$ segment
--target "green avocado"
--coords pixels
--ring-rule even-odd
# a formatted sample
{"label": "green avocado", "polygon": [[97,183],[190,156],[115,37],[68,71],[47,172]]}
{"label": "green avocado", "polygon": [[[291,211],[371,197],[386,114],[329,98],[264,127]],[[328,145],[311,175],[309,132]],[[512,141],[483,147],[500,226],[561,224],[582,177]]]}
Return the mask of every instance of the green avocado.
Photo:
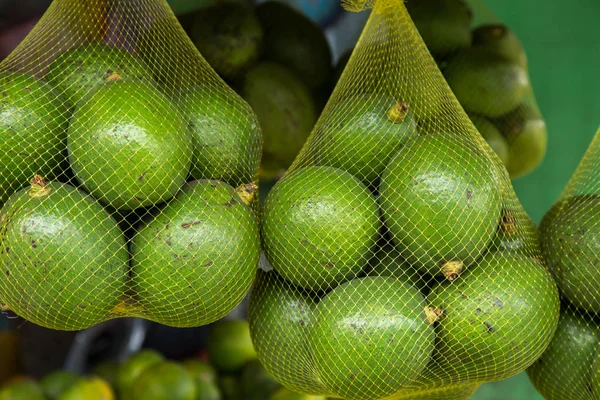
{"label": "green avocado", "polygon": [[190,32],[190,38],[207,61],[218,74],[225,79],[234,79],[255,62],[258,58],[262,49],[263,31],[259,21],[251,9],[240,4],[232,3],[223,3],[210,8],[200,10],[194,18]]}
{"label": "green avocado", "polygon": [[519,40],[516,36],[506,25],[500,24],[486,24],[478,27],[473,31],[473,46],[480,46],[493,50],[506,59],[527,69],[527,56]]}
{"label": "green avocado", "polygon": [[51,178],[59,174],[60,165],[66,154],[66,132],[69,116],[65,105],[48,84],[24,74],[8,72],[0,72],[0,208],[12,193],[26,186],[35,173]]}
{"label": "green avocado", "polygon": [[99,377],[108,383],[112,388],[116,387],[117,377],[118,372],[120,364],[118,361],[105,361],[95,366],[93,370],[91,371],[92,375]]}
{"label": "green avocado", "polygon": [[267,400],[326,400],[326,396],[318,396],[294,392],[284,387],[282,387],[271,395]]}
{"label": "green avocado", "polygon": [[600,398],[600,352],[598,352],[592,365],[591,374],[591,386],[594,397],[596,399]]}
{"label": "green avocado", "polygon": [[214,367],[207,362],[202,361],[198,359],[186,359],[182,364],[187,371],[198,381],[207,381],[213,383],[217,383],[217,373]]}
{"label": "green avocado", "polygon": [[600,262],[600,195],[582,195],[568,198],[557,203],[548,211],[542,220],[540,227],[542,248],[544,256],[561,292],[562,296],[577,307],[593,313],[600,313],[600,295],[598,291],[598,283],[600,279],[600,270],[598,266]]}
{"label": "green avocado", "polygon": [[332,167],[308,167],[293,172],[278,182],[270,192],[264,205],[262,225],[263,241],[266,256],[276,271],[289,281],[301,287],[317,291],[329,289],[348,279],[355,277],[366,265],[377,238],[380,225],[378,207],[374,197],[360,181],[348,173]]}
{"label": "green avocado", "polygon": [[472,11],[466,2],[462,0],[417,0],[413,1],[407,1],[405,5],[412,19],[420,34],[432,55],[437,58],[446,56],[471,45],[472,36],[471,31],[471,25],[473,18]]}
{"label": "green avocado", "polygon": [[367,276],[372,276],[393,277],[414,287],[421,292],[425,289],[426,285],[424,279],[418,274],[416,270],[405,262],[398,251],[391,245],[380,247],[369,262],[369,267],[367,270]]}
{"label": "green avocado", "polygon": [[289,69],[274,63],[264,62],[251,69],[246,73],[239,93],[251,106],[258,118],[263,134],[263,160],[261,164],[261,177],[272,177],[290,166],[300,151],[311,131],[317,119],[314,100],[308,88]]}
{"label": "green avocado", "polygon": [[164,358],[161,354],[153,350],[145,349],[135,354],[120,365],[117,375],[116,388],[120,400],[134,400],[132,397],[131,391],[134,384],[137,379],[144,370],[155,364],[162,362]]}
{"label": "green avocado", "polygon": [[540,258],[542,254],[540,244],[539,231],[537,226],[525,212],[521,211],[520,212],[505,208],[502,213],[502,217],[490,248],[490,252],[507,252],[519,254],[530,257]]}
{"label": "green avocado", "polygon": [[507,142],[505,138],[497,127],[490,120],[485,117],[477,115],[469,115],[472,122],[481,135],[498,156],[504,165],[507,166],[509,162],[509,150]]}
{"label": "green avocado", "polygon": [[185,181],[190,168],[193,150],[191,133],[188,129],[183,116],[168,99],[154,88],[137,82],[117,81],[105,85],[87,98],[86,102],[79,106],[72,117],[67,137],[70,162],[76,177],[88,191],[102,203],[117,209],[130,210],[163,202],[174,196]]}
{"label": "green avocado", "polygon": [[318,300],[316,295],[294,286],[285,281],[273,271],[267,272],[260,270],[250,297],[249,312],[249,318],[252,340],[260,361],[268,372],[277,380],[287,387],[303,393],[320,394],[327,393],[316,373],[314,362],[309,349],[309,334],[313,324],[313,312]]}
{"label": "green avocado", "polygon": [[246,364],[242,369],[240,380],[240,384],[246,400],[261,400],[268,399],[275,391],[281,387],[281,384],[264,368],[259,360],[253,360]]}
{"label": "green avocado", "polygon": [[456,281],[444,283],[433,288],[427,298],[428,304],[442,315],[438,321],[436,351],[434,358],[444,371],[461,378],[467,377],[470,382],[494,381],[507,378],[527,368],[542,354],[551,341],[559,319],[559,297],[556,285],[542,263],[532,258],[504,253],[497,253],[486,256]]}
{"label": "green avocado", "polygon": [[178,105],[187,118],[188,125],[191,131],[194,149],[191,174],[194,179],[213,179],[220,180],[235,186],[254,181],[253,180],[259,166],[262,142],[262,135],[257,117],[248,104],[232,91],[223,87],[209,86],[197,86],[181,93],[178,98]]}
{"label": "green avocado", "polygon": [[250,329],[248,321],[241,319],[230,319],[221,321],[211,326],[209,333],[207,348],[208,348],[210,361],[220,373],[237,373],[243,366],[257,358],[250,334]]}
{"label": "green avocado", "polygon": [[412,381],[423,371],[430,359],[434,346],[435,332],[426,315],[424,297],[411,285],[391,277],[364,277],[347,282],[330,291],[319,303],[313,312],[314,320],[309,342],[318,375],[331,393],[348,400],[373,400],[382,398],[393,394]]}
{"label": "green avocado", "polygon": [[476,392],[480,385],[479,383],[469,383],[467,384],[457,384],[447,385],[431,388],[409,391],[405,394],[401,395],[393,396],[393,400],[465,400],[470,399],[472,395]]}
{"label": "green avocado", "polygon": [[4,386],[0,391],[0,400],[46,400],[42,388],[35,381],[28,379],[15,382]]}
{"label": "green avocado", "polygon": [[596,320],[587,315],[583,315],[569,308],[564,308],[561,312],[560,320],[555,334],[548,348],[538,360],[527,369],[527,373],[535,388],[548,400],[583,399],[588,400],[597,399],[592,394],[590,386],[590,378],[593,362],[599,350],[600,336],[600,326]]}
{"label": "green avocado", "polygon": [[241,199],[232,187],[218,181],[201,180],[188,184],[183,191],[163,208],[157,216],[138,230],[131,243],[133,286],[140,304],[144,309],[144,315],[151,319],[170,326],[185,327],[201,326],[220,319],[232,310],[246,295],[254,278],[260,257],[259,231],[252,211]]}
{"label": "green avocado", "polygon": [[488,155],[477,143],[456,134],[439,133],[421,136],[405,144],[389,163],[383,175],[380,187],[380,201],[384,222],[403,257],[412,265],[433,276],[443,274],[451,280],[481,255],[491,241],[499,222],[501,209],[500,176]]}
{"label": "green avocado", "polygon": [[212,382],[203,380],[196,380],[196,395],[195,400],[222,400],[222,395],[220,390],[216,382]]}
{"label": "green avocado", "polygon": [[496,120],[496,124],[506,139],[508,146],[508,162],[506,166],[511,178],[517,178],[529,173],[539,166],[545,156],[547,147],[547,129],[546,124],[539,111],[524,103],[523,103],[514,110]]}
{"label": "green avocado", "polygon": [[256,13],[265,32],[264,45],[264,59],[278,63],[288,68],[311,89],[317,89],[323,86],[329,77],[332,69],[332,58],[331,51],[323,30],[315,23],[304,15],[284,3],[276,1],[268,1],[257,6]]}
{"label": "green avocado", "polygon": [[115,220],[96,202],[89,196],[69,185],[53,182],[47,183],[37,174],[31,186],[14,193],[0,211],[0,262],[3,278],[0,282],[1,301],[17,314],[36,324],[53,329],[68,330],[80,330],[104,321],[124,293],[129,259],[124,237]]}
{"label": "green avocado", "polygon": [[196,400],[196,385],[194,380],[190,374],[180,364],[170,361],[163,361],[152,365],[143,371],[135,381],[132,388],[132,400]]}
{"label": "green avocado", "polygon": [[353,97],[347,97],[337,104],[334,113],[320,125],[315,137],[317,151],[316,158],[318,164],[339,168],[350,173],[368,185],[378,180],[385,167],[399,148],[411,138],[417,136],[416,123],[409,105],[403,102],[399,102],[388,96],[374,95],[360,95]]}
{"label": "green avocado", "polygon": [[152,75],[143,62],[135,56],[127,51],[117,47],[101,44],[88,44],[72,48],[57,56],[51,65],[45,77],[46,81],[53,85],[59,94],[63,95],[70,105],[76,107],[80,105],[88,95],[112,80],[117,79],[143,81],[150,85]]}
{"label": "green avocado", "polygon": [[494,51],[484,47],[473,47],[462,51],[449,60],[447,66],[444,71],[444,75],[448,84],[463,107],[467,111],[492,118],[500,117],[514,109],[520,104],[530,87],[527,71],[518,64],[508,61]]}
{"label": "green avocado", "polygon": [[40,380],[40,385],[42,388],[46,397],[50,400],[57,400],[60,396],[80,379],[80,376],[72,372],[61,370],[50,373]]}

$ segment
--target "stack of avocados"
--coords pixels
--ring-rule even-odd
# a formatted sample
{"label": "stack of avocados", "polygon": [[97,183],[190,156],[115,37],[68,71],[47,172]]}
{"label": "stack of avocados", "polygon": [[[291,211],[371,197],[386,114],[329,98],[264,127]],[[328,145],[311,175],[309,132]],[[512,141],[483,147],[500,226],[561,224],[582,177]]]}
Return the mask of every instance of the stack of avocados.
{"label": "stack of avocados", "polygon": [[174,326],[199,326],[221,318],[237,305],[246,294],[254,278],[260,255],[259,229],[251,204],[255,186],[252,182],[260,160],[261,132],[256,116],[246,102],[224,85],[197,85],[177,89],[156,82],[156,65],[146,65],[143,59],[122,48],[92,42],[57,53],[42,80],[19,72],[0,72],[0,263],[1,267],[0,304],[33,322],[54,329],[79,330],[108,319],[131,314]]}
{"label": "stack of avocados", "polygon": [[322,29],[301,13],[283,3],[275,1],[263,2],[253,9],[251,5],[228,1],[221,4],[201,10],[191,15],[182,16],[190,37],[200,52],[220,76],[234,87],[250,105],[257,115],[264,137],[260,176],[261,180],[269,181],[279,178],[292,163],[309,135],[328,96],[329,80],[332,68],[331,51]]}

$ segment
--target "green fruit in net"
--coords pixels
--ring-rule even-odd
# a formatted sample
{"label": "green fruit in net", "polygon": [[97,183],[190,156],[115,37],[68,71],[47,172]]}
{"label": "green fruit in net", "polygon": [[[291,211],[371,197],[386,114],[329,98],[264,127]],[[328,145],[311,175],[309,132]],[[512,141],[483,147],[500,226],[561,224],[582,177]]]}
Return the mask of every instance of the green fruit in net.
{"label": "green fruit in net", "polygon": [[345,98],[336,105],[336,112],[334,116],[326,120],[320,126],[315,136],[317,152],[316,158],[318,164],[339,168],[350,173],[368,185],[376,181],[389,161],[401,146],[411,138],[417,135],[416,123],[409,105],[405,103],[395,101],[392,97],[377,95],[362,95]]}
{"label": "green fruit in net", "polygon": [[286,282],[273,271],[265,272],[261,270],[258,274],[256,282],[250,297],[249,318],[253,343],[259,358],[266,370],[274,376],[277,380],[291,389],[306,393],[319,394],[327,392],[317,375],[309,347],[309,333],[313,325],[313,310],[318,302],[315,296],[302,289],[296,288]]}
{"label": "green fruit in net", "polygon": [[46,397],[50,400],[57,400],[62,393],[63,393],[76,383],[81,378],[76,374],[68,371],[64,371],[57,371],[45,376],[40,380],[40,384]]}
{"label": "green fruit in net", "polygon": [[140,228],[132,241],[132,280],[139,304],[143,307],[145,316],[166,325],[181,327],[201,326],[220,319],[238,305],[249,290],[255,275],[260,256],[259,230],[252,211],[243,201],[232,187],[218,181],[199,180],[189,184],[150,221]]}
{"label": "green fruit in net", "polygon": [[384,222],[403,257],[412,265],[434,276],[442,274],[453,280],[461,271],[481,255],[491,241],[498,225],[501,210],[500,189],[500,176],[486,152],[475,142],[465,137],[447,133],[437,133],[419,137],[407,143],[389,163],[383,175],[380,187],[380,201]]}
{"label": "green fruit in net", "polygon": [[600,352],[598,352],[593,363],[591,371],[592,371],[591,384],[591,389],[595,399],[600,398]]}
{"label": "green fruit in net", "polygon": [[215,369],[208,363],[200,360],[192,359],[188,359],[190,360],[185,360],[182,364],[187,371],[195,378],[197,382],[201,381],[205,381],[213,383],[216,383],[217,379],[217,373]]}
{"label": "green fruit in net", "polygon": [[529,173],[539,166],[545,156],[547,147],[547,130],[545,122],[539,112],[532,107],[526,104],[522,104],[514,110],[498,119],[496,123],[505,137],[509,147],[509,161],[506,166],[511,178],[517,178]]}
{"label": "green fruit in net", "polygon": [[367,275],[370,276],[393,277],[414,287],[419,291],[423,291],[425,288],[425,282],[413,267],[412,267],[406,263],[399,253],[393,246],[389,245],[380,248],[374,255],[370,261]]}
{"label": "green fruit in net", "polygon": [[0,262],[3,278],[0,282],[1,301],[12,310],[34,323],[54,329],[67,330],[77,330],[86,328],[103,321],[119,301],[124,292],[129,258],[123,235],[114,219],[96,202],[88,195],[66,184],[51,182],[47,183],[37,174],[29,187],[21,190],[12,195],[0,211]]}
{"label": "green fruit in net", "polygon": [[269,398],[281,385],[270,373],[266,371],[259,360],[253,360],[245,365],[242,369],[240,380],[240,384],[246,400],[263,400]]}
{"label": "green fruit in net", "polygon": [[117,378],[120,364],[116,361],[107,361],[99,364],[92,370],[92,374],[101,378],[105,381],[112,387],[116,387],[117,383]]}
{"label": "green fruit in net", "polygon": [[42,389],[35,381],[28,379],[23,380],[7,384],[0,391],[0,400],[47,400]]}
{"label": "green fruit in net", "polygon": [[106,83],[116,79],[144,81],[148,84],[152,84],[150,80],[152,75],[143,62],[128,51],[120,48],[102,44],[88,44],[72,48],[59,55],[50,66],[45,79],[56,88],[58,93],[64,96],[71,106],[79,106],[89,94],[101,87]]}
{"label": "green fruit in net", "polygon": [[540,226],[542,249],[550,270],[556,280],[562,296],[577,307],[593,313],[600,313],[600,296],[598,292],[598,282],[600,282],[600,271],[598,267],[600,260],[600,195],[582,195],[568,198],[555,204],[545,215]]}
{"label": "green fruit in net", "polygon": [[155,364],[162,362],[164,359],[162,355],[153,350],[142,350],[128,359],[120,366],[118,371],[116,388],[121,400],[133,400],[131,391],[134,384],[137,379],[144,370]]}
{"label": "green fruit in net", "polygon": [[519,40],[516,36],[506,25],[500,24],[486,24],[478,27],[473,31],[473,46],[484,47],[494,51],[506,59],[527,69],[527,56]]}
{"label": "green fruit in net", "polygon": [[593,362],[599,350],[600,334],[600,327],[596,320],[587,315],[579,313],[566,307],[561,312],[560,320],[555,334],[550,344],[545,352],[532,366],[527,369],[527,373],[534,386],[545,399],[552,400],[577,399],[593,399],[590,389],[590,378]]}
{"label": "green fruit in net", "polygon": [[248,104],[236,95],[233,91],[222,87],[198,86],[181,93],[178,98],[178,105],[187,118],[188,124],[191,129],[194,149],[191,174],[194,179],[217,179],[236,186],[252,181],[256,173],[260,160],[260,151],[262,143],[262,137],[258,119]]}
{"label": "green fruit in net", "polygon": [[262,46],[263,32],[259,21],[250,8],[234,3],[228,3],[205,9],[199,11],[194,18],[190,32],[190,37],[200,52],[216,72],[225,79],[231,79],[235,78],[257,60]]}
{"label": "green fruit in net", "polygon": [[[57,400],[114,400],[115,398],[114,392],[108,383],[99,377],[86,377],[79,380],[66,390]],[[149,397],[147,400],[151,400]]]}
{"label": "green fruit in net", "polygon": [[278,63],[288,68],[307,85],[312,89],[320,88],[325,84],[331,72],[332,66],[332,58],[331,51],[323,30],[309,18],[284,3],[275,1],[268,1],[257,6],[256,13],[265,32],[264,43],[264,59]]}
{"label": "green fruit in net", "polygon": [[454,384],[446,386],[441,386],[429,389],[409,391],[405,394],[395,396],[391,397],[395,400],[468,400],[476,392],[480,385],[479,383],[471,383],[467,384]]}
{"label": "green fruit in net", "polygon": [[460,52],[450,60],[444,71],[444,75],[448,84],[465,110],[491,118],[499,117],[509,112],[518,106],[530,88],[527,72],[522,66],[506,60],[495,52],[483,47],[473,47]]}
{"label": "green fruit in net", "polygon": [[192,155],[192,140],[183,116],[168,99],[154,88],[137,82],[117,81],[101,87],[78,107],[72,118],[68,133],[68,144],[69,158],[76,177],[91,194],[104,204],[114,208],[128,210],[160,203],[171,198],[184,183],[190,167]]}
{"label": "green fruit in net", "polygon": [[132,388],[132,399],[155,400],[196,400],[196,386],[193,377],[180,365],[173,362],[159,362],[149,367],[142,372],[135,381]]}
{"label": "green fruit in net", "polygon": [[224,320],[213,325],[210,330],[208,338],[208,347],[210,361],[219,371],[230,372],[237,371],[247,363],[257,358],[257,356],[251,340],[249,326],[248,322],[244,320]]}
{"label": "green fruit in net", "polygon": [[305,394],[294,392],[284,387],[282,387],[267,398],[270,400],[326,400],[326,396],[321,396]]}
{"label": "green fruit in net", "polygon": [[488,119],[482,116],[474,115],[470,115],[470,119],[481,135],[498,156],[504,165],[507,166],[509,162],[509,150],[507,141],[496,126]]}
{"label": "green fruit in net", "polygon": [[68,115],[66,107],[50,86],[32,77],[19,73],[1,72],[0,77],[0,207],[12,193],[26,186],[33,175],[37,173],[50,177],[57,175],[62,160],[66,155],[66,131],[68,123]]}
{"label": "green fruit in net", "polygon": [[263,157],[271,160],[271,165],[261,165],[261,169],[275,170],[275,174],[281,169],[287,169],[294,160],[304,144],[316,121],[317,117],[313,98],[307,86],[295,76],[289,69],[271,62],[264,62],[251,69],[245,74],[240,93],[256,113],[263,133]]}
{"label": "green fruit in net", "polygon": [[467,3],[462,0],[418,0],[416,1],[407,1],[405,5],[412,19],[429,50],[436,57],[443,57],[470,46],[472,38],[471,29],[471,25],[473,18],[472,12]]}
{"label": "green fruit in net", "polygon": [[490,247],[490,252],[507,252],[519,254],[530,257],[541,257],[541,252],[539,231],[536,225],[526,213],[520,212],[515,212],[509,209],[503,209],[502,216],[497,231]]}
{"label": "green fruit in net", "polygon": [[430,359],[434,346],[435,332],[426,315],[426,305],[423,297],[413,286],[390,277],[367,277],[350,281],[335,288],[322,299],[313,312],[314,320],[309,342],[318,375],[330,392],[346,399],[379,399],[393,394],[412,381],[423,371]]}
{"label": "green fruit in net", "polygon": [[473,382],[492,381],[503,379],[522,371],[533,363],[544,351],[550,342],[557,326],[559,315],[559,296],[554,282],[542,263],[532,258],[501,253],[496,253],[483,258],[457,281],[436,286],[427,297],[428,304],[442,314],[438,321],[435,359],[444,372]]}
{"label": "green fruit in net", "polygon": [[357,275],[366,265],[371,255],[370,251],[376,241],[380,224],[377,203],[367,188],[357,179],[348,173],[338,169],[329,167],[310,167],[295,171],[278,182],[268,195],[263,212],[262,228],[265,254],[275,270],[287,280],[299,286],[314,290],[326,290]]}

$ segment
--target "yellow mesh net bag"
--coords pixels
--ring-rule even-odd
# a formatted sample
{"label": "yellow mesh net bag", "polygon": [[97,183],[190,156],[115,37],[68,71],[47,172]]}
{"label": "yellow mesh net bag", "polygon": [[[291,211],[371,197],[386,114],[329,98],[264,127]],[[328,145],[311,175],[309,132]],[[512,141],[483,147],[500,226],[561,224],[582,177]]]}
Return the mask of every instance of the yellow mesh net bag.
{"label": "yellow mesh net bag", "polygon": [[556,281],[562,297],[561,316],[556,333],[548,349],[536,363],[528,369],[528,375],[539,392],[547,399],[573,399],[592,400],[600,398],[600,323],[597,316],[600,311],[600,293],[598,289],[600,276],[600,131],[598,131],[574,174],[554,205],[545,215],[540,226],[542,249],[549,268]]}
{"label": "yellow mesh net bag", "polygon": [[541,163],[546,152],[547,134],[545,122],[537,105],[529,77],[526,53],[516,35],[494,15],[482,0],[411,0],[406,2],[407,9],[430,51],[442,70],[446,80],[477,129],[499,156],[513,179],[530,173]]}
{"label": "yellow mesh net bag", "polygon": [[24,41],[0,65],[0,298],[2,306],[33,322],[54,329],[79,330],[111,318],[137,316],[178,327],[199,326],[223,317],[241,301],[253,282],[260,256],[259,228],[252,206],[262,139],[257,119],[249,106],[218,77],[188,39],[165,0],[56,0]]}
{"label": "yellow mesh net bag", "polygon": [[309,139],[288,172],[271,190],[262,209],[262,235],[265,258],[251,294],[249,315],[252,339],[259,357],[266,369],[291,390],[343,399],[466,399],[483,382],[503,379],[526,369],[544,352],[554,334],[559,318],[559,293],[540,253],[537,229],[516,198],[506,168],[477,131],[446,82],[410,18],[402,0],[376,0],[371,2],[347,1],[346,7],[356,12],[371,7],[369,19],[343,73]]}

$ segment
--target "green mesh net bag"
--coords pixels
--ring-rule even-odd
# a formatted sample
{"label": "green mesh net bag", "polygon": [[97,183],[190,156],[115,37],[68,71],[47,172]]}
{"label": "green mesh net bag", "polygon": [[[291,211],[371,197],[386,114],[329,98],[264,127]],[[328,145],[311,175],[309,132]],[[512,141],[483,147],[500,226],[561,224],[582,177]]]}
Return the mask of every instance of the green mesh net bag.
{"label": "green mesh net bag", "polygon": [[598,131],[574,174],[554,205],[544,216],[540,228],[542,249],[549,268],[556,281],[562,297],[561,315],[557,332],[548,349],[536,363],[528,369],[529,376],[536,388],[547,399],[582,399],[587,400],[600,399],[600,321],[598,317],[600,310],[600,294],[598,287],[600,276],[600,131]]}
{"label": "green mesh net bag", "polygon": [[251,294],[249,314],[251,333],[258,356],[266,369],[291,390],[343,399],[466,399],[483,382],[504,379],[526,369],[545,351],[554,333],[559,319],[559,293],[541,255],[536,227],[518,202],[503,164],[474,127],[445,80],[411,20],[402,0],[377,0],[373,2],[347,2],[346,7],[354,11],[371,8],[369,19],[336,87],[305,146],[284,177],[269,192],[262,211],[262,236],[265,258]]}
{"label": "green mesh net bag", "polygon": [[531,173],[541,162],[546,152],[547,134],[545,122],[537,105],[529,77],[526,54],[517,36],[495,16],[482,0],[411,0],[406,2],[407,9],[430,51],[442,70],[449,85],[477,129],[499,156],[513,179]]}
{"label": "green mesh net bag", "polygon": [[0,66],[0,304],[30,321],[54,329],[79,330],[111,318],[137,316],[178,327],[199,326],[221,318],[243,300],[255,276],[260,256],[259,226],[252,207],[262,139],[257,119],[249,106],[218,77],[188,39],[165,0],[56,0],[25,40]]}

